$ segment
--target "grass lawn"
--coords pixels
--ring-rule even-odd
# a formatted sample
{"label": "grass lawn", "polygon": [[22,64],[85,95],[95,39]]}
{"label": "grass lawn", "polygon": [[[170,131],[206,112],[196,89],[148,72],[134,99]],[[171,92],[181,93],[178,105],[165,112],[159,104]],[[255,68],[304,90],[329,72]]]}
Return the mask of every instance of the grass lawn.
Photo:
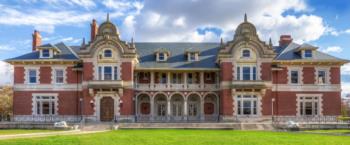
{"label": "grass lawn", "polygon": [[341,134],[349,134],[350,136],[350,129],[338,129],[334,130],[308,130],[303,132],[316,133],[326,133]]}
{"label": "grass lawn", "polygon": [[166,145],[170,144],[177,145],[240,145],[350,145],[350,137],[346,136],[332,136],[313,134],[278,132],[256,131],[243,131],[221,130],[119,130],[115,131],[112,131],[100,133],[80,135],[64,136],[56,136],[40,138],[4,140],[0,140],[0,144],[9,145],[32,145],[36,144],[45,145],[119,145]]}
{"label": "grass lawn", "polygon": [[33,129],[35,130],[31,129],[9,129],[1,130],[0,128],[0,135],[5,135],[20,134],[35,133],[50,132],[51,132],[56,130],[45,130]]}

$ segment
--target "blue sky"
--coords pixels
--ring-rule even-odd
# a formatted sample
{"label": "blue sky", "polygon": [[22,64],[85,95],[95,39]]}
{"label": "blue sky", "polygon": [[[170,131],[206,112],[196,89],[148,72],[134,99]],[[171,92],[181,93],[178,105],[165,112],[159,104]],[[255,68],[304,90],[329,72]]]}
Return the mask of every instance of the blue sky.
{"label": "blue sky", "polygon": [[[221,37],[226,41],[232,40],[236,26],[243,21],[244,12],[248,14],[248,20],[256,25],[260,38],[265,42],[271,37],[276,46],[280,34],[291,34],[295,42],[308,43],[318,46],[320,50],[340,58],[349,59],[350,49],[348,45],[350,41],[350,2],[346,0],[264,0],[219,0],[215,1],[209,0],[133,0],[129,1],[125,0],[14,0],[1,0],[0,5],[0,60],[20,55],[31,51],[31,35],[34,29],[40,30],[45,43],[56,43],[62,41],[70,45],[80,45],[83,38],[89,39],[91,19],[95,18],[99,24],[106,19],[106,13],[110,13],[111,20],[118,26],[122,39],[129,41],[133,35],[136,41],[161,41],[176,42],[180,41],[203,42],[219,42]],[[342,80],[346,85],[350,83],[350,64],[342,68]],[[6,64],[0,62],[0,75],[10,75],[11,71]],[[7,83],[9,80],[3,79],[0,83]],[[346,88],[350,90],[349,84]]]}

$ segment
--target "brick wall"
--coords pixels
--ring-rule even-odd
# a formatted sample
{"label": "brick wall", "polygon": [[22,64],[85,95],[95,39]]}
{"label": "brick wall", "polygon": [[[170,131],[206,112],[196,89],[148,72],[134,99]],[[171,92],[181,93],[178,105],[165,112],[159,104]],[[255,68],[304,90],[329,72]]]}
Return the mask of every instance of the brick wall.
{"label": "brick wall", "polygon": [[122,68],[121,73],[121,79],[124,81],[132,81],[133,73],[132,62],[123,62],[121,65]]}
{"label": "brick wall", "polygon": [[330,72],[331,73],[330,76],[331,76],[330,80],[331,84],[340,84],[340,67],[331,67]]}
{"label": "brick wall", "polygon": [[44,67],[40,67],[40,75],[39,73],[40,77],[39,80],[40,84],[51,84],[51,76],[52,68],[50,66],[46,66]]}
{"label": "brick wall", "polygon": [[314,84],[315,82],[315,68],[313,67],[303,67],[303,83],[306,84]]}
{"label": "brick wall", "polygon": [[232,72],[233,64],[230,62],[222,62],[220,65],[220,70],[221,68],[220,74],[221,72],[220,77],[221,79],[219,80],[224,81],[232,81],[233,79],[233,70]]}
{"label": "brick wall", "polygon": [[286,67],[283,67],[282,70],[278,71],[274,71],[272,72],[273,82],[275,84],[287,84],[288,82],[288,71]]}
{"label": "brick wall", "polygon": [[93,75],[94,71],[93,70],[93,66],[92,62],[84,62],[83,67],[83,73],[84,71],[83,76],[83,80],[86,81],[93,80]]}
{"label": "brick wall", "polygon": [[271,63],[262,63],[261,66],[261,72],[260,70],[261,76],[261,80],[267,80],[267,81],[271,80]]}
{"label": "brick wall", "polygon": [[14,84],[23,84],[25,80],[24,78],[25,74],[25,70],[24,67],[15,66],[14,69]]}
{"label": "brick wall", "polygon": [[123,115],[133,115],[134,113],[134,104],[133,100],[134,92],[132,89],[124,89],[123,92],[123,96],[120,98],[122,101],[123,102],[120,109],[120,114]]}
{"label": "brick wall", "polygon": [[233,99],[231,94],[232,94],[230,89],[225,89],[220,91],[220,115],[227,115],[232,116],[233,114]]}

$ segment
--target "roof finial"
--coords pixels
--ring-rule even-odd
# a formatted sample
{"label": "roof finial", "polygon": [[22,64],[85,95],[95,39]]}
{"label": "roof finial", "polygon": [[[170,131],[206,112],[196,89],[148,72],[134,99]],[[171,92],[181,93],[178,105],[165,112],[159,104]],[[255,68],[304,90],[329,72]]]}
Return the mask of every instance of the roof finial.
{"label": "roof finial", "polygon": [[269,39],[269,46],[273,46],[271,36]]}
{"label": "roof finial", "polygon": [[244,22],[247,22],[247,14],[245,12],[244,18]]}
{"label": "roof finial", "polygon": [[107,13],[107,22],[111,21],[110,20],[109,17],[109,13]]}
{"label": "roof finial", "polygon": [[83,37],[82,46],[85,46],[86,45],[85,41],[85,37]]}
{"label": "roof finial", "polygon": [[222,36],[220,42],[221,47],[224,47],[224,44]]}

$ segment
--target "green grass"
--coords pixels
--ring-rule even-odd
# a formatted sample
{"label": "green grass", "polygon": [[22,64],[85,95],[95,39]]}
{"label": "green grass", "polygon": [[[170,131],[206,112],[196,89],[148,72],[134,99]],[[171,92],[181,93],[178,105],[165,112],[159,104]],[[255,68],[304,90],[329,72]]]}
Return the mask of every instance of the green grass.
{"label": "green grass", "polygon": [[340,134],[349,134],[350,136],[350,129],[338,129],[334,130],[308,130],[303,132],[316,133],[325,133]]}
{"label": "green grass", "polygon": [[1,130],[0,128],[0,135],[5,135],[20,134],[35,133],[49,132],[56,131],[54,130],[45,130],[33,129],[35,130],[31,129],[11,129]]}
{"label": "green grass", "polygon": [[0,141],[0,145],[34,145],[38,144],[43,145],[166,145],[170,144],[177,145],[350,145],[350,137],[346,136],[332,136],[313,134],[278,132],[256,131],[243,131],[221,130],[118,130],[116,131],[112,131],[92,134],[65,136],[56,136],[40,138],[21,139],[3,140]]}

